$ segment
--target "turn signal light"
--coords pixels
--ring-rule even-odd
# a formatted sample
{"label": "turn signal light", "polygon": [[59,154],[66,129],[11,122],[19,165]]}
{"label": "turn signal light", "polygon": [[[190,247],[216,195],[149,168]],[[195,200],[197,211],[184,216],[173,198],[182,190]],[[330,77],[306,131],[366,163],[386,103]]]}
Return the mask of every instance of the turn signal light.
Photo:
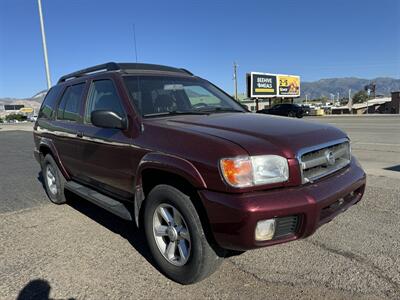
{"label": "turn signal light", "polygon": [[231,185],[235,187],[244,187],[252,185],[253,177],[253,173],[251,160],[247,157],[239,158],[231,158],[221,159],[220,164],[222,174],[226,181]]}

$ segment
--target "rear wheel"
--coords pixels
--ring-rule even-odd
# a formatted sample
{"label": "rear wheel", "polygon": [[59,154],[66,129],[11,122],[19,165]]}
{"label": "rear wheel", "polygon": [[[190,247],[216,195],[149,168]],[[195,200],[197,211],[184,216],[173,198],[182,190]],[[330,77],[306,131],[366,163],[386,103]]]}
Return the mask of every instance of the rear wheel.
{"label": "rear wheel", "polygon": [[49,153],[44,158],[42,164],[42,174],[47,194],[49,198],[53,203],[58,204],[62,204],[66,202],[64,191],[64,186],[66,181],[53,158]]}
{"label": "rear wheel", "polygon": [[182,284],[191,284],[202,280],[214,272],[222,262],[222,258],[218,256],[210,245],[203,230],[200,219],[194,206],[191,201],[190,197],[173,187],[168,185],[158,185],[152,189],[147,198],[145,203],[144,218],[144,228],[149,247],[155,261],[161,272],[173,280]]}

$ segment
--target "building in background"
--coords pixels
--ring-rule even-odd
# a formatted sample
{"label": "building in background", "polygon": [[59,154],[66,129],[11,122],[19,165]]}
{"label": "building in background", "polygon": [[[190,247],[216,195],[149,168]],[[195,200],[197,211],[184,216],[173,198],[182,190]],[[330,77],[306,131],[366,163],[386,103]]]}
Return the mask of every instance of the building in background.
{"label": "building in background", "polygon": [[390,93],[391,97],[376,98],[366,101],[368,102],[353,104],[352,106],[352,110],[351,112],[348,106],[332,107],[331,113],[334,114],[351,114],[349,113],[358,114],[400,114],[400,91]]}

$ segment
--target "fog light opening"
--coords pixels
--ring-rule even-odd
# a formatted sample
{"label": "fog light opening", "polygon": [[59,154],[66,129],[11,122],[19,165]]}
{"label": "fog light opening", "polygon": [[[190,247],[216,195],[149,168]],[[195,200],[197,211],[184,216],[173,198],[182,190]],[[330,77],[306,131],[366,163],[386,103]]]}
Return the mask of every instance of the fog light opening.
{"label": "fog light opening", "polygon": [[258,241],[262,241],[271,240],[273,237],[275,232],[275,228],[276,220],[274,219],[267,219],[269,220],[264,220],[258,221],[255,230],[255,240]]}

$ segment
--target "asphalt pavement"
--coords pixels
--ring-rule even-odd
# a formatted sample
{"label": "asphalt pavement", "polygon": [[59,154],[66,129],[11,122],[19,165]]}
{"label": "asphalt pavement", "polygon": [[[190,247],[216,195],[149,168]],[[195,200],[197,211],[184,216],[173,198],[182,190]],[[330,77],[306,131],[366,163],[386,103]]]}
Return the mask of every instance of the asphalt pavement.
{"label": "asphalt pavement", "polygon": [[182,286],[167,279],[153,266],[143,235],[132,223],[124,221],[74,195],[69,195],[69,204],[58,206],[48,202],[41,181],[40,169],[32,155],[33,139],[30,131],[0,131],[0,299],[121,299],[181,299],[185,298],[196,299],[204,298],[219,299],[300,299],[400,299],[400,289],[400,122],[400,117],[334,117],[330,118],[307,118],[312,122],[327,122],[344,129],[351,136],[353,153],[358,157],[368,174],[367,189],[363,201],[321,228],[312,237],[294,242],[248,252],[225,260],[220,269],[209,278],[195,285]]}

